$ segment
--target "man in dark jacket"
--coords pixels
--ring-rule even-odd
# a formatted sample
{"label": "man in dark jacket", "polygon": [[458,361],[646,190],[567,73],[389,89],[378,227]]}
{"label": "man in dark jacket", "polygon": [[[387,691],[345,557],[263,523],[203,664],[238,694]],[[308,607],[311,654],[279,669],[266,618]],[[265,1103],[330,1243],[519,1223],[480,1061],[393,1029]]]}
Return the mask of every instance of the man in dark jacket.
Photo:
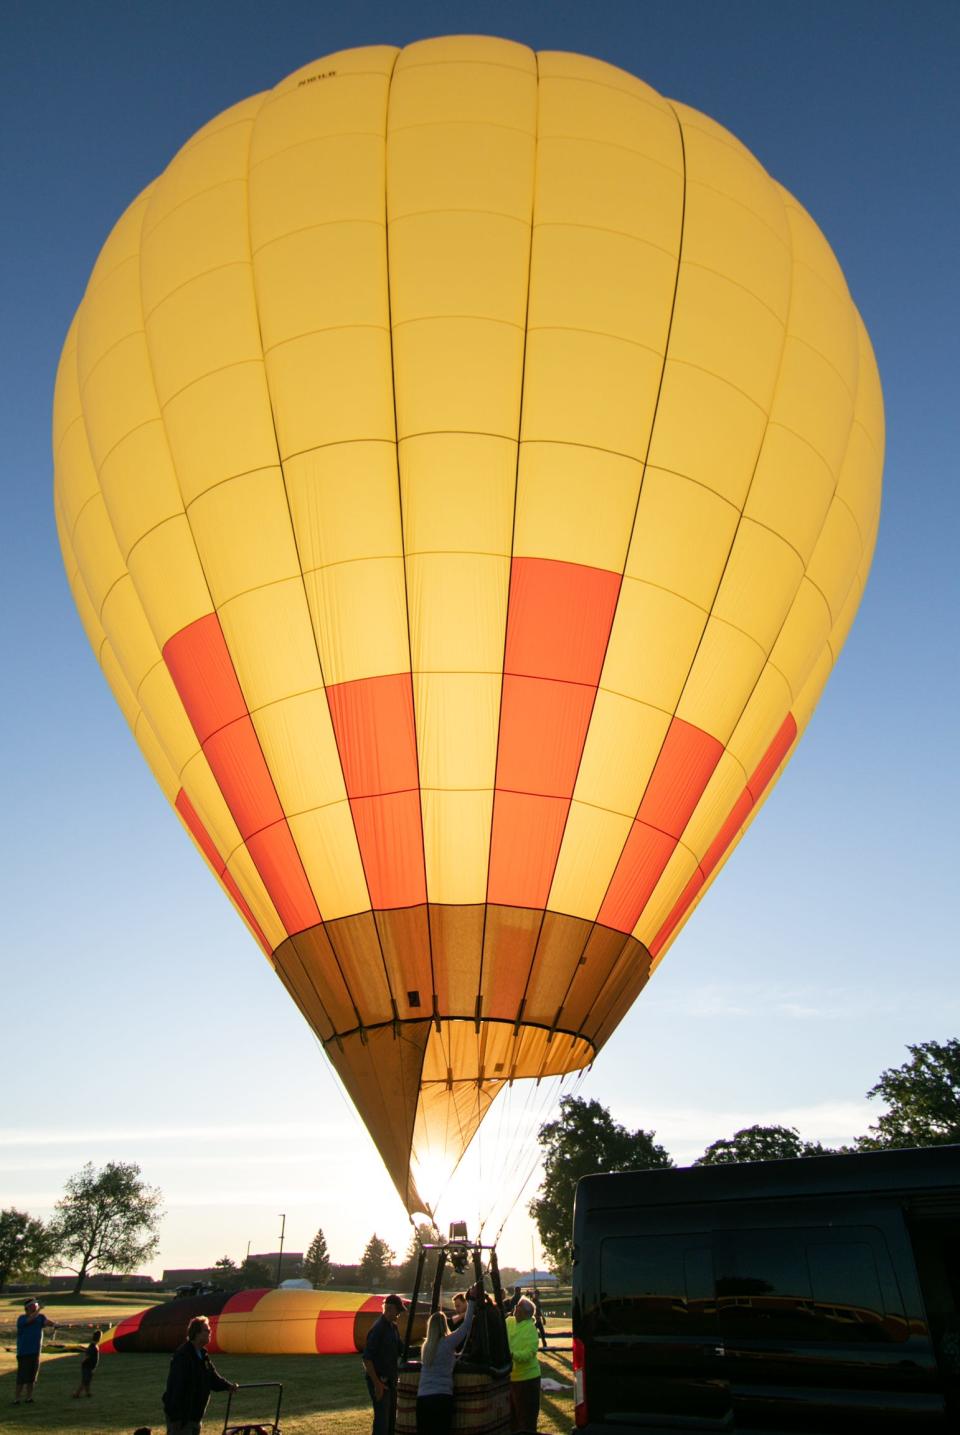
{"label": "man in dark jacket", "polygon": [[391,1435],[394,1425],[398,1364],[402,1341],[396,1325],[404,1308],[404,1301],[397,1294],[389,1294],[384,1298],[381,1315],[370,1327],[362,1353],[362,1361],[373,1410],[372,1435]]}
{"label": "man in dark jacket", "polygon": [[206,1351],[211,1334],[209,1322],[205,1317],[195,1317],[189,1324],[185,1341],[175,1352],[171,1360],[163,1401],[167,1422],[167,1435],[200,1435],[204,1414],[211,1391],[233,1391],[238,1388],[237,1384],[224,1379],[215,1368]]}

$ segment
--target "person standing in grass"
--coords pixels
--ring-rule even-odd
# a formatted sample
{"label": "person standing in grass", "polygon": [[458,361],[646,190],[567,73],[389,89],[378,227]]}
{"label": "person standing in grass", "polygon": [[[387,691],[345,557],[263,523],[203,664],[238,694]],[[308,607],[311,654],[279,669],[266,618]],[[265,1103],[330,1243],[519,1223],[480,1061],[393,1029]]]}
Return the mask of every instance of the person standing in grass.
{"label": "person standing in grass", "polygon": [[201,1316],[190,1321],[187,1330],[187,1338],[176,1350],[171,1360],[166,1387],[163,1396],[163,1405],[167,1422],[167,1435],[201,1435],[203,1418],[211,1391],[236,1391],[238,1385],[222,1377],[213,1364],[206,1350],[211,1334],[209,1320]]}
{"label": "person standing in grass", "polygon": [[16,1348],[17,1362],[16,1390],[14,1404],[20,1404],[22,1396],[25,1403],[32,1403],[35,1383],[38,1377],[40,1360],[45,1328],[55,1328],[55,1322],[41,1312],[39,1302],[33,1297],[24,1302],[24,1314],[18,1317],[16,1324],[17,1334],[17,1344]]}
{"label": "person standing in grass", "polygon": [[368,1333],[361,1357],[368,1390],[372,1404],[372,1435],[392,1435],[394,1424],[398,1366],[402,1341],[396,1326],[406,1305],[398,1294],[389,1294],[383,1300],[381,1316],[374,1322]]}
{"label": "person standing in grass", "polygon": [[80,1381],[76,1389],[73,1393],[72,1398],[78,1398],[83,1395],[90,1399],[92,1378],[99,1361],[99,1345],[102,1335],[102,1330],[94,1330],[81,1362]]}
{"label": "person standing in grass", "polygon": [[512,1432],[536,1432],[539,1412],[541,1375],[537,1354],[539,1345],[538,1332],[533,1318],[534,1306],[532,1301],[524,1295],[517,1303],[513,1314],[506,1319],[506,1326],[512,1361],[510,1381],[510,1415]]}

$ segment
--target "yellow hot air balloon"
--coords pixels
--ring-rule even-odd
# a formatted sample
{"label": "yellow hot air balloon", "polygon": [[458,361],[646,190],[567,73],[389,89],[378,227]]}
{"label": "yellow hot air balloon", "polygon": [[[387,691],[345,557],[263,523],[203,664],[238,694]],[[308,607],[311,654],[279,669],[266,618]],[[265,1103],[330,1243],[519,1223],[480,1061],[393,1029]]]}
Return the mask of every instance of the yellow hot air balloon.
{"label": "yellow hot air balloon", "polygon": [[832,252],[811,219],[727,130],[622,71],[591,59],[487,38],[458,37],[334,53],[227,111],[198,132],[122,217],[102,250],[62,352],[54,414],[57,525],[75,601],[106,676],[161,787],[327,1051],[411,1212],[429,1205],[416,1174],[455,1164],[504,1082],[577,1070],[595,1057],[761,804],[813,709],[860,603],[877,529],[883,442],[882,400],[871,346]]}

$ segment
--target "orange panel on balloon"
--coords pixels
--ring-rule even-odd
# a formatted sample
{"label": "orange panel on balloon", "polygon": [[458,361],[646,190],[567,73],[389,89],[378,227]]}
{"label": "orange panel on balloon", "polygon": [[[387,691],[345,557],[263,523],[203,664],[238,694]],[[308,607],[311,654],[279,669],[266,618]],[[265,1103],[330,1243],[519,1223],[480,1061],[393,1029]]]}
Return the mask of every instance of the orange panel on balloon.
{"label": "orange panel on balloon", "polygon": [[243,839],[284,818],[283,810],[250,717],[246,715],[215,732],[203,745],[203,750]]}
{"label": "orange panel on balloon", "polygon": [[542,907],[546,905],[569,807],[569,799],[527,795],[497,790],[494,801],[490,863],[488,881],[488,901],[504,905]]}
{"label": "orange panel on balloon", "polygon": [[200,743],[204,743],[217,730],[247,713],[247,708],[223,634],[217,614],[211,613],[187,626],[168,640],[163,650],[163,657]]}
{"label": "orange panel on balloon", "polygon": [[797,734],[797,723],[792,713],[788,713],[777,733],[754,772],[749,779],[747,785],[755,800],[759,799],[785,757]]}
{"label": "orange panel on balloon", "polygon": [[355,1318],[354,1312],[334,1311],[321,1311],[317,1317],[315,1328],[315,1346],[318,1354],[340,1354],[354,1349],[353,1337]]}
{"label": "orange panel on balloon", "polygon": [[175,806],[229,896],[248,924],[267,955],[272,955],[270,945],[233,877],[226,869],[226,864],[206,829],[184,789],[180,789],[175,800]]}
{"label": "orange panel on balloon", "polygon": [[723,751],[723,745],[715,738],[693,725],[674,716],[668,730],[637,815],[638,820],[679,839],[706,787]]}
{"label": "orange panel on balloon", "polygon": [[595,688],[569,682],[504,675],[496,783],[497,788],[524,793],[568,798],[572,795],[596,692]]}
{"label": "orange panel on balloon", "polygon": [[730,844],[746,820],[755,803],[748,789],[744,789],[701,861],[700,868],[705,878],[709,876],[722,858]]}
{"label": "orange panel on balloon", "polygon": [[565,562],[530,558],[515,558],[512,562],[504,672],[594,685],[598,683],[621,582],[620,573]]}
{"label": "orange panel on balloon", "polygon": [[286,930],[291,935],[319,923],[322,919],[286,820],[281,820],[251,835],[247,840],[246,845]]}
{"label": "orange panel on balloon", "polygon": [[426,898],[419,788],[411,791],[351,799],[351,807],[372,907],[379,909],[411,906],[425,903]]}
{"label": "orange panel on balloon", "polygon": [[352,798],[408,790],[418,787],[418,769],[411,676],[407,672],[331,685],[326,691],[348,795]]}
{"label": "orange panel on balloon", "polygon": [[676,846],[677,838],[638,820],[633,824],[598,916],[600,924],[628,934],[632,932],[670,857]]}
{"label": "orange panel on balloon", "polygon": [[665,944],[703,886],[705,879],[703,874],[698,867],[688,882],[677,902],[651,944],[649,950],[652,957],[656,956]]}

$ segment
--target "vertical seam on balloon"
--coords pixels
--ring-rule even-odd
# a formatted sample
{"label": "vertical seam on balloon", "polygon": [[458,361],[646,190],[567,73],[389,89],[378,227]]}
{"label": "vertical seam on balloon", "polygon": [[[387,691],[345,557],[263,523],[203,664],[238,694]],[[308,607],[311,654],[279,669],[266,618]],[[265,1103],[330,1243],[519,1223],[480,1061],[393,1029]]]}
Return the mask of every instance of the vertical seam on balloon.
{"label": "vertical seam on balloon", "polygon": [[[397,418],[395,358],[393,333],[388,195],[389,173],[389,122],[393,80],[401,49],[397,49],[392,58],[384,112],[384,250],[387,285],[387,318],[390,335],[390,357],[391,397],[394,421],[394,445],[404,587],[405,620],[407,629],[411,714],[413,725],[414,750],[417,767],[418,811],[420,818],[421,853],[424,888],[425,921],[431,977],[431,996],[436,993],[437,985],[429,910],[429,894],[427,890],[425,839],[423,819],[416,703],[414,693],[407,576],[407,563],[404,536],[402,487],[400,473],[399,431]],[[416,1104],[406,1146],[406,1196],[405,1205],[409,1205],[410,1169],[416,1125]],[[432,1036],[429,1022],[420,1055],[420,1088],[427,1046]],[[393,998],[394,1013],[398,1009]]]}
{"label": "vertical seam on balloon", "polygon": [[[791,296],[784,321],[780,355],[778,363],[776,375],[771,393],[768,407],[764,422],[764,428],[751,474],[740,508],[738,517],[723,566],[717,580],[713,596],[704,626],[688,667],[687,674],[682,685],[675,704],[671,721],[675,718],[692,671],[701,648],[720,589],[729,564],[744,517],[744,513],[758,468],[770,422],[770,416],[773,410],[777,391],[781,380],[783,363],[790,323],[790,315],[793,299],[793,276],[794,262],[792,236],[789,249],[791,265],[790,271],[791,281]],[[730,735],[734,732],[757,686],[769,660],[769,652],[752,686]],[[696,807],[684,827],[684,832],[695,814]],[[789,614],[789,607],[778,632],[782,630],[783,624]],[[679,116],[677,116],[682,138],[683,128]],[[727,751],[728,738],[723,745],[723,753]],[[782,206],[784,204],[778,190],[777,195]],[[644,910],[655,893],[651,893]],[[789,220],[787,226],[788,235],[790,235]],[[642,919],[643,911],[641,911],[638,921]],[[678,842],[682,839],[684,833],[681,833]],[[774,642],[771,646],[771,651],[776,641],[774,637]],[[699,861],[696,870],[700,870]]]}
{"label": "vertical seam on balloon", "polygon": [[497,780],[496,773],[503,727],[503,710],[507,640],[513,579],[517,505],[527,355],[534,221],[536,209],[540,140],[539,130],[540,110],[540,87],[539,54],[534,50],[536,97],[533,169],[531,181],[527,279],[518,412],[513,503],[506,601],[504,611],[503,648],[500,672],[500,686],[490,820],[486,880],[475,1010],[475,1023],[479,1025],[482,1007],[488,913],[490,904],[490,877],[496,809]]}
{"label": "vertical seam on balloon", "polygon": [[[287,511],[291,534],[299,567],[301,584],[319,669],[321,680],[324,685],[324,693],[326,698],[326,684],[321,653],[305,583],[301,551],[291,508],[284,464],[276,424],[274,403],[266,363],[263,354],[263,338],[253,260],[252,237],[250,226],[250,156],[255,128],[267,96],[271,92],[265,92],[264,100],[259,107],[250,128],[244,179],[246,228],[250,285],[260,344],[265,389],[267,394],[271,425]],[[329,946],[359,1024],[363,1024],[356,997],[344,972],[335,944],[330,940]],[[335,741],[336,749],[346,792],[346,783],[339,746]],[[360,852],[360,846],[353,815],[352,805],[348,804],[358,849]],[[296,843],[284,812],[284,819],[295,847]],[[381,948],[381,959],[386,975],[386,962]],[[369,886],[364,868],[364,878],[369,899]],[[311,891],[312,887],[304,866],[304,874]],[[390,991],[389,977],[387,976],[387,987]],[[321,912],[321,923],[326,931]],[[320,912],[314,892],[314,900]],[[377,938],[379,946],[379,932]]]}
{"label": "vertical seam on balloon", "polygon": [[[686,214],[687,188],[687,169],[685,145],[682,125],[673,107],[669,106],[676,122],[683,175],[679,232],[673,294],[665,338],[663,359],[641,470],[633,516],[625,546],[623,563],[620,575],[620,587],[618,591],[618,607],[630,551],[636,527],[640,501],[656,424],[663,387],[677,302],[682,264]],[[568,999],[580,965],[580,961],[598,924],[596,916],[592,921],[584,939],[577,962],[572,966],[569,979],[551,1026],[551,1037],[556,1028],[565,1003]],[[617,614],[615,609],[608,633],[597,681],[591,713],[591,723],[596,700]],[[624,851],[636,818],[636,813],[627,832],[618,858],[598,908],[598,916],[602,909],[618,866]],[[589,725],[588,725],[571,795],[571,805],[582,765],[582,759],[589,736]],[[621,952],[612,965],[608,977],[615,969],[620,960]],[[566,820],[561,838],[561,848],[566,830]],[[670,729],[669,722],[664,735],[664,742]],[[582,1035],[583,1022],[576,1035]],[[642,793],[637,810],[642,802]]]}
{"label": "vertical seam on balloon", "polygon": [[[219,625],[219,617],[207,577],[201,561],[192,524],[185,502],[179,472],[173,458],[164,410],[160,403],[150,343],[143,314],[143,228],[146,217],[156,197],[155,188],[144,207],[138,239],[138,282],[137,291],[143,337],[152,387],[156,404],[156,414],[160,421],[166,447],[170,470],[175,482],[181,506],[181,513],[186,523],[193,545],[197,568],[207,593],[211,612],[217,615]],[[230,810],[198,736],[198,751],[208,770],[216,789],[221,795],[228,811]],[[255,864],[265,894],[276,916],[278,925],[282,931],[287,932],[286,925],[281,918],[273,898]],[[192,730],[193,726],[178,692],[177,697],[184,715]],[[250,127],[252,136],[253,123]]]}
{"label": "vertical seam on balloon", "polygon": [[[296,945],[295,938],[288,936],[286,942],[282,943],[275,954],[275,966],[280,967],[282,963],[276,960],[277,956],[288,947],[295,957],[309,985],[316,997],[317,1001],[329,1024],[332,1035],[336,1035],[336,1025],[322,998],[311,973],[300,953]],[[323,928],[323,936],[330,947],[336,962],[336,954]],[[281,959],[285,968],[287,959],[286,954]]]}
{"label": "vertical seam on balloon", "polygon": [[[85,411],[81,400],[79,416],[91,470],[95,476],[97,488],[96,494],[91,494],[88,502],[99,495],[102,504],[104,515],[114,538],[124,571],[122,576],[129,577],[141,613],[156,643],[156,638],[152,626],[147,615],[143,601],[133,577],[130,573],[126,563],[106,500],[103,492],[101,479],[100,466],[95,463]],[[167,761],[177,783],[181,785],[179,776],[174,770],[167,747],[144,708],[138,692],[135,692],[130,688],[133,704],[136,709],[135,721],[131,726],[134,738],[139,743],[139,739],[137,735],[137,726],[142,718],[164,757]],[[71,552],[77,565],[77,571],[84,586],[91,607],[104,634],[98,654],[98,661],[102,669],[103,650],[105,646],[109,649],[116,662],[121,676],[126,680],[126,674],[117,656],[108,636],[103,629],[101,613],[96,609],[82,568],[76,558],[76,554],[73,548],[71,535]],[[137,285],[137,312],[140,322],[140,328],[130,332],[142,334],[144,349],[147,356],[151,382],[157,406],[157,410],[159,414],[159,399],[157,394],[150,351],[143,319],[142,292],[142,284]],[[79,314],[79,320],[77,328],[77,335],[78,341],[74,349],[74,356],[78,389],[78,397],[80,390],[79,361],[79,333],[80,325],[83,321],[83,311],[86,305],[86,297],[81,303]],[[143,225],[146,214],[149,207],[149,199],[142,207],[140,215],[140,229],[137,236],[138,246],[136,255],[138,279],[140,275],[141,263],[141,249],[140,242],[142,237]],[[251,931],[244,914],[230,897],[231,904]],[[172,460],[172,455],[170,455],[170,469],[176,477],[176,470]],[[229,899],[230,895],[221,878],[220,885]],[[198,740],[198,750],[205,762],[206,757]],[[162,654],[157,643],[157,650],[160,654],[160,661],[163,661]],[[212,605],[212,596],[207,588],[208,594]],[[262,932],[260,924],[256,923],[258,929]],[[214,782],[219,790],[219,785],[213,777]],[[164,425],[164,434],[166,438],[166,429]],[[225,862],[224,870],[226,873],[227,869]],[[175,803],[171,804],[176,811]],[[267,893],[272,906],[273,902]],[[147,758],[148,766],[152,766]],[[277,914],[278,922],[280,921],[278,912]],[[284,927],[281,921],[279,926]],[[250,910],[253,916],[252,907]],[[179,490],[179,480],[177,480]],[[204,583],[206,579],[204,574]],[[111,587],[116,586],[114,583]],[[130,686],[127,682],[128,689]]]}
{"label": "vertical seam on balloon", "polygon": [[[384,130],[384,246],[387,287],[387,318],[390,341],[391,398],[394,422],[394,447],[404,591],[404,612],[408,651],[408,666],[410,677],[410,697],[417,779],[417,795],[420,824],[421,855],[424,890],[424,903],[427,910],[426,930],[431,979],[431,996],[438,991],[429,914],[429,895],[427,884],[425,833],[423,814],[423,793],[420,770],[416,696],[413,681],[412,646],[407,559],[403,506],[403,492],[400,467],[399,431],[396,395],[396,363],[392,314],[392,290],[390,256],[390,230],[388,192],[389,186],[389,160],[390,108],[397,51],[387,90]],[[411,1131],[411,1151],[413,1135]]]}

